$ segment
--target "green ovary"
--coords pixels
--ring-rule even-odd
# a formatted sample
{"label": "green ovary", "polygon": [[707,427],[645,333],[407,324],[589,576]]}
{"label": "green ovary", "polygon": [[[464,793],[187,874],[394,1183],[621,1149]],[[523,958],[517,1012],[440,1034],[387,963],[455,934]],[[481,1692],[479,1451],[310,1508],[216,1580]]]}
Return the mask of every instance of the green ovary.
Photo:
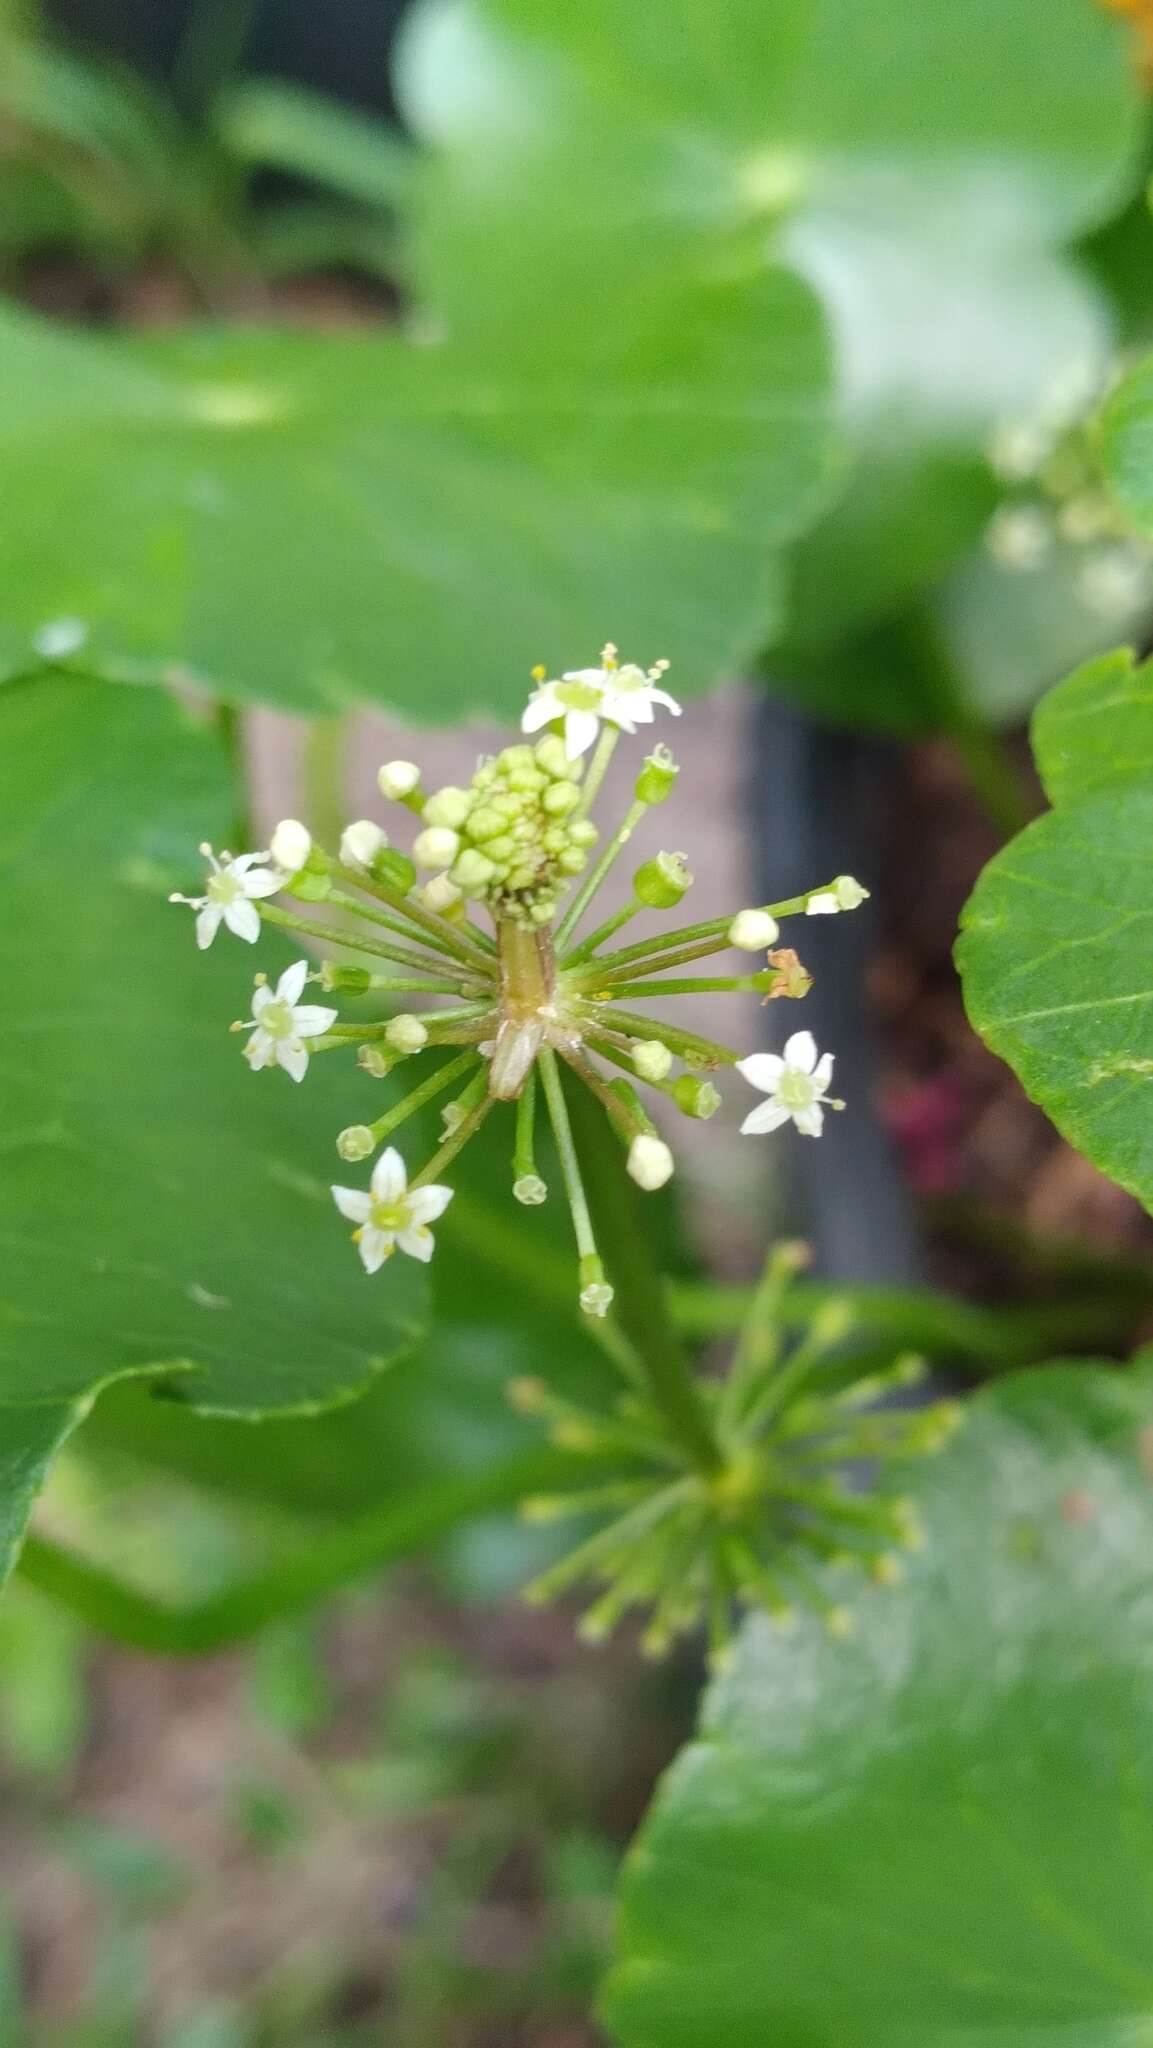
{"label": "green ovary", "polygon": [[810,1108],[816,1099],[816,1088],[812,1078],[802,1073],[786,1070],[779,1081],[774,1092],[777,1100],[782,1106],[793,1112]]}

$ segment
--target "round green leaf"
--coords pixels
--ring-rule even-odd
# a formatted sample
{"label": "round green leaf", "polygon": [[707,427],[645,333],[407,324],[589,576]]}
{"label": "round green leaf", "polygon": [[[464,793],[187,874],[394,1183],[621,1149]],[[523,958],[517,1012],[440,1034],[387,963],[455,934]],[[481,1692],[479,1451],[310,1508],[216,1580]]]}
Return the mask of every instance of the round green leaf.
{"label": "round green leaf", "polygon": [[927,1535],[901,1586],[858,1596],[853,1637],[836,1641],[808,1617],[791,1637],[754,1622],[707,1704],[702,1738],[674,1764],[626,1869],[618,1964],[608,1990],[607,2017],[620,2048],[718,2048],[736,2042],[784,2048],[1136,2048],[1153,2038],[1153,1904],[1148,1867],[1153,1831],[1153,1498],[1146,1437],[1153,1406],[1149,1382],[1080,1366],[1024,1373],[980,1394],[950,1450],[912,1475]]}
{"label": "round green leaf", "polygon": [[1153,1207],[1153,898],[1150,888],[1150,848],[1153,843],[1153,783],[1117,785],[1061,807],[1034,822],[987,865],[964,912],[957,955],[970,1020],[987,1043],[1014,1068],[1025,1088],[1073,1145],[1148,1207]]}
{"label": "round green leaf", "polygon": [[1065,805],[1114,785],[1135,783],[1153,786],[1153,664],[1136,665],[1132,650],[1123,647],[1086,664],[1045,696],[1033,719],[1032,740],[1037,766],[1052,804]]}
{"label": "round green leaf", "polygon": [[348,1397],[423,1330],[424,1277],[398,1259],[375,1288],[361,1272],[329,1197],[336,1133],[348,1120],[348,1067],[320,1056],[299,1089],[282,1073],[250,1074],[227,1024],[247,1011],[255,965],[275,972],[289,957],[275,940],[252,950],[223,931],[209,953],[197,954],[188,910],[166,903],[168,888],[196,880],[196,842],[231,832],[232,785],[217,739],[162,693],[49,675],[0,689],[0,930],[6,967],[5,1054],[0,1066],[0,1249],[0,1403],[62,1402],[125,1370],[182,1368],[172,1393],[198,1407],[246,1415],[317,1409]]}

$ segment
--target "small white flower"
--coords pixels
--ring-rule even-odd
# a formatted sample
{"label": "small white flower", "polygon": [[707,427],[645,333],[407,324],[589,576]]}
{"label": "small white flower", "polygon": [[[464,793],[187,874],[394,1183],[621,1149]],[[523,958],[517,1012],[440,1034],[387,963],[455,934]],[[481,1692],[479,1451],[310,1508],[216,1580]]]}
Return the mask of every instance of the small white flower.
{"label": "small white flower", "polygon": [[792,1119],[801,1133],[815,1137],[821,1134],[824,1118],[823,1104],[834,1106],[827,1092],[833,1074],[833,1055],[827,1054],[818,1059],[817,1048],[811,1033],[804,1031],[793,1034],[785,1044],[783,1055],[757,1053],[737,1063],[737,1070],[756,1088],[763,1091],[770,1099],[752,1110],[741,1125],[742,1134],[763,1134],[773,1131]]}
{"label": "small white flower", "polygon": [[312,837],[307,827],[299,820],[285,819],[276,826],[270,843],[272,860],[288,877],[297,874],[306,864],[312,849]]}
{"label": "small white flower", "polygon": [[615,648],[610,644],[602,651],[601,666],[563,673],[561,678],[542,681],[533,693],[522,719],[522,730],[529,734],[554,721],[562,721],[566,751],[573,760],[593,746],[603,720],[632,735],[638,725],[652,723],[655,705],[660,704],[679,716],[681,706],[658,684],[668,665],[662,660],[646,672],[633,664],[617,665]]}
{"label": "small white flower", "polygon": [[1122,621],[1148,603],[1153,580],[1149,558],[1136,549],[1122,545],[1095,551],[1079,569],[1076,579],[1077,593],[1086,607],[1107,621]]}
{"label": "small white flower", "polygon": [[337,1009],[300,1003],[309,970],[307,961],[301,960],[284,971],[274,992],[267,984],[258,984],[253,1000],[253,1034],[244,1047],[244,1055],[254,1071],[278,1064],[297,1082],[303,1080],[310,1059],[306,1039],[322,1035],[337,1018]]}
{"label": "small white flower", "polygon": [[655,1191],[667,1183],[674,1173],[674,1159],[670,1147],[652,1134],[642,1133],[633,1138],[627,1158],[627,1171],[636,1184],[646,1191]]}
{"label": "small white flower", "polygon": [[855,909],[868,899],[870,892],[865,889],[851,876],[843,875],[835,878],[827,890],[818,891],[809,896],[806,905],[806,915],[834,914]]}
{"label": "small white flower", "polygon": [[779,936],[779,924],[765,909],[751,908],[742,911],[733,918],[727,933],[730,944],[739,949],[754,952],[762,951],[775,944]]}
{"label": "small white flower", "polygon": [[253,944],[260,934],[260,918],[254,901],[273,895],[282,887],[284,878],[281,874],[256,866],[270,858],[266,852],[254,852],[234,857],[224,851],[218,859],[205,842],[199,849],[211,864],[205,895],[197,899],[174,892],[168,900],[188,905],[196,911],[196,936],[198,947],[203,950],[211,944],[222,922],[233,934]]}
{"label": "small white flower", "polygon": [[371,868],[378,854],[389,846],[387,835],[373,820],[361,819],[349,824],[342,833],[340,844],[340,861],[347,867],[366,870]]}
{"label": "small white flower", "polygon": [[366,1272],[375,1273],[397,1248],[424,1263],[430,1260],[435,1246],[430,1226],[443,1214],[454,1196],[451,1187],[432,1185],[408,1191],[406,1167],[398,1150],[390,1147],[383,1151],[373,1170],[368,1192],[334,1185],[331,1192],[341,1214],[358,1226],[354,1236]]}

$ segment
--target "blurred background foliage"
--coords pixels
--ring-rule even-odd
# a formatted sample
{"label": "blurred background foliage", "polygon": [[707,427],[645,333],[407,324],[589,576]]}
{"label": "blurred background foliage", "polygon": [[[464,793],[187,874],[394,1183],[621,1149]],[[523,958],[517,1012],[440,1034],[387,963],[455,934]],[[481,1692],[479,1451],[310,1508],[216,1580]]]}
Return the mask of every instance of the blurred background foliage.
{"label": "blurred background foliage", "polygon": [[[14,1010],[36,1018],[37,947],[73,957],[74,994],[0,1077],[6,1156],[0,1214],[31,1245],[14,1292],[27,1323],[62,1254],[85,1274],[93,1214],[115,1218],[127,1258],[164,1277],[163,1310],[142,1334],[125,1274],[91,1275],[37,1346],[13,1319],[0,1331],[0,1546],[7,1561],[59,1446],[40,1526],[162,1599],[212,1615],[235,1581],[314,1556],[314,1592],[381,1553],[382,1517],[424,1501],[431,1562],[384,1610],[371,1586],[302,1621],[297,1601],[251,1651],[207,1665],[203,1695],[165,1690],[143,1657],[95,1654],[85,1630],[22,1578],[0,1614],[0,1714],[9,1906],[0,1957],[0,2040],[36,2048],[357,2048],[373,2042],[585,2048],[617,1853],[688,1722],[699,1671],[606,1671],[570,1644],[567,1620],[507,1623],[497,1604],[548,1544],[507,1517],[537,1439],[503,1394],[542,1355],[566,1392],[597,1395],[611,1368],[572,1314],[567,1246],[547,1211],[507,1218],[500,1149],[473,1147],[430,1285],[370,1315],[338,1244],[305,1338],[287,1358],[275,1333],[301,1325],[301,1243],[327,1158],[325,1081],[303,1125],[270,1096],[235,1119],[234,1062],[179,921],[148,923],[144,900],[187,881],[190,846],[242,811],[235,711],[270,704],[312,719],[371,703],[429,723],[515,711],[530,663],[591,656],[610,630],[626,649],[670,656],[682,695],[742,675],[837,727],[952,737],[1002,818],[1020,801],[995,742],[1070,665],[1144,629],[1153,608],[1153,553],[1104,491],[1092,421],[1101,396],[1153,335],[1148,120],[1132,25],[1088,1],[653,0],[457,0],[175,3],[0,3],[0,769],[4,939]],[[908,1344],[980,1370],[1042,1358],[1062,1340],[1122,1346],[1150,1299],[1148,1276],[1068,1257],[1041,1306],[983,1309],[891,1293],[861,1299],[861,1358]],[[195,1786],[208,1832],[186,1837],[133,1797],[133,1769],[170,1792],[157,1755],[171,1729],[204,1759]],[[706,1342],[732,1325],[740,1290],[701,1286],[667,1209],[659,1224],[684,1329]],[[253,1952],[232,1955],[210,1912],[221,1888],[241,1914],[271,1891],[293,1902]],[[211,1415],[183,1372],[157,1389],[130,1375],[160,1353],[215,1372]],[[179,1138],[185,1229],[177,1245],[157,1193],[164,1153]],[[267,1268],[249,1256],[254,1215],[278,1245]],[[87,924],[68,929],[75,875],[87,880]],[[103,962],[131,963],[131,1016]],[[290,1411],[368,1389],[306,1421]]]}

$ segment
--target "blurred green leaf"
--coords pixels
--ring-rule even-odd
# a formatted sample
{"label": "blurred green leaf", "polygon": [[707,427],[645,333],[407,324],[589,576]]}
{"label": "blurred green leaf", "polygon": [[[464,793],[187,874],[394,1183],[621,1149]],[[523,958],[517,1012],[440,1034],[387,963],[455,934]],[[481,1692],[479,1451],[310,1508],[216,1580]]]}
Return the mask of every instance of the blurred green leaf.
{"label": "blurred green leaf", "polygon": [[296,84],[278,80],[247,78],[229,87],[213,107],[212,126],[224,149],[246,164],[273,168],[323,185],[369,207],[392,210],[406,198],[412,170],[412,150],[382,121],[372,119],[335,100]]}
{"label": "blurred green leaf", "polygon": [[[1060,254],[1061,244],[1122,201],[1138,170],[1140,101],[1123,28],[1080,0],[957,0],[943,8],[908,0],[880,11],[846,0],[749,0],[719,9],[708,0],[660,0],[640,11],[621,0],[561,11],[538,0],[425,0],[403,37],[398,77],[409,116],[435,153],[413,234],[417,273],[460,332],[493,336],[508,305],[527,327],[560,316],[579,334],[589,306],[626,307],[678,256],[702,270],[745,275],[782,259],[812,283],[836,333],[846,490],[794,551],[789,628],[773,677],[830,716],[904,726],[934,722],[914,683],[861,675],[839,643],[890,616],[973,544],[998,498],[985,448],[998,422],[1028,415],[1075,372],[1087,393],[1108,366],[1113,324],[1104,295]],[[1096,644],[1091,630],[1047,666],[1047,645],[999,644],[1002,607],[977,617],[971,591],[962,618],[974,651],[975,702],[997,709],[1009,693],[1018,702]],[[1034,669],[1004,681],[1021,658]]]}
{"label": "blurred green leaf", "polygon": [[0,1607],[0,1740],[9,1767],[51,1780],[61,1778],[75,1763],[90,1727],[85,1670],[89,1638],[76,1620],[23,1586],[13,1587]]}
{"label": "blurred green leaf", "polygon": [[783,272],[745,282],[670,277],[660,300],[600,336],[579,361],[514,327],[496,354],[360,334],[199,334],[115,345],[57,331],[11,311],[0,322],[0,436],[7,482],[0,522],[0,666],[22,667],[39,628],[61,617],[82,621],[95,659],[189,665],[229,694],[316,709],[372,697],[429,720],[518,705],[534,659],[558,666],[592,657],[608,635],[644,660],[662,653],[678,663],[680,687],[699,689],[756,646],[773,621],[775,592],[765,552],[803,522],[825,461],[827,373],[821,319],[807,288]]}
{"label": "blurred green leaf", "polygon": [[1140,531],[1148,537],[1153,536],[1153,357],[1147,357],[1121,382],[1104,409],[1101,428],[1101,442],[1104,464],[1119,502]]}
{"label": "blurred green leaf", "polygon": [[1153,839],[1153,776],[1148,765],[1148,730],[1153,714],[1153,668],[1135,669],[1125,653],[1093,663],[1060,686],[1039,710],[1036,729],[1039,763],[1057,807],[1017,836],[986,866],[964,912],[957,955],[971,1022],[1075,1146],[1148,1207],[1153,1207],[1153,1129],[1148,1083],[1153,1075],[1153,998],[1148,965],[1153,943],[1153,904],[1149,888],[1149,849]]}
{"label": "blurred green leaf", "polygon": [[787,1639],[755,1621],[708,1699],[702,1736],[673,1766],[627,1866],[617,1968],[608,1986],[607,2017],[621,2048],[709,2048],[737,2040],[790,2048],[977,2048],[1134,2048],[1153,2026],[1153,1946],[1147,1851],[1153,1832],[1153,1660],[1151,1656],[1153,1509],[1145,1436],[1153,1410],[1149,1381],[1079,1366],[1039,1369],[981,1392],[949,1451],[909,1474],[928,1539],[898,1587],[855,1595],[855,1634],[836,1641],[810,1616]]}

